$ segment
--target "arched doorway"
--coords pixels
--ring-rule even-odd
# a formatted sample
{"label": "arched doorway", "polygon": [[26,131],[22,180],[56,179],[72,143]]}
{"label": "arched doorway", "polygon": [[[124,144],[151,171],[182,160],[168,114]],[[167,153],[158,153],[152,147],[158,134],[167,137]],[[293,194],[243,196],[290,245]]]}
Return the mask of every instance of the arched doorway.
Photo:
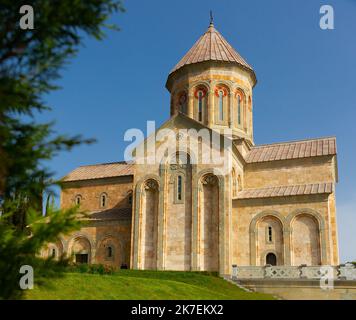
{"label": "arched doorway", "polygon": [[100,243],[97,249],[96,256],[96,263],[97,263],[114,266],[115,267],[120,267],[122,261],[121,257],[122,253],[120,249],[120,243],[117,238],[114,238],[116,237],[109,235],[111,236],[106,236]]}
{"label": "arched doorway", "polygon": [[73,242],[71,250],[72,254],[73,254],[74,262],[79,264],[86,263],[90,263],[91,261],[91,246],[89,240],[84,237],[77,237]]}
{"label": "arched doorway", "polygon": [[266,265],[270,265],[275,266],[277,265],[277,258],[275,254],[273,253],[268,253],[266,256]]}

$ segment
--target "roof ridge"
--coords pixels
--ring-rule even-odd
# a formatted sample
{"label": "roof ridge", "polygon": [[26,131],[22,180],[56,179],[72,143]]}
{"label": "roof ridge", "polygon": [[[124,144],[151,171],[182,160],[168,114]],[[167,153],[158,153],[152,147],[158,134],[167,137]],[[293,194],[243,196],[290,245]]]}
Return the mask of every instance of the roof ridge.
{"label": "roof ridge", "polygon": [[94,166],[108,165],[115,164],[125,164],[129,165],[133,163],[131,162],[132,163],[125,161],[117,161],[113,162],[101,163],[95,164],[91,164],[78,166],[77,168],[87,167]]}
{"label": "roof ridge", "polygon": [[292,140],[283,142],[271,143],[255,145],[251,147],[251,149],[255,149],[260,147],[264,147],[278,145],[282,145],[289,144],[306,142],[311,141],[315,141],[329,139],[336,139],[336,136],[326,136],[324,137],[310,138],[304,139]]}

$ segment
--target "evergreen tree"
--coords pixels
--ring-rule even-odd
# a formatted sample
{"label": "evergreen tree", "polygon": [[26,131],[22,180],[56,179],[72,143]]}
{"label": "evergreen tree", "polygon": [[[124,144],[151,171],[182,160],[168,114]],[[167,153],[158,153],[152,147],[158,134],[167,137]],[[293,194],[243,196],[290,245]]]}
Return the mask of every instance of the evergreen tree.
{"label": "evergreen tree", "polygon": [[79,227],[77,208],[63,211],[57,210],[48,202],[44,209],[42,195],[49,192],[53,185],[52,172],[43,164],[62,150],[69,150],[80,144],[94,142],[90,139],[83,139],[80,135],[72,137],[57,134],[53,128],[53,123],[37,123],[34,115],[38,112],[47,112],[52,109],[43,100],[44,95],[56,89],[55,80],[59,78],[61,69],[66,64],[76,55],[85,35],[101,40],[105,37],[105,28],[118,29],[115,25],[108,24],[108,20],[113,14],[124,10],[120,0],[32,0],[25,3],[32,6],[34,13],[34,29],[22,30],[19,23],[22,15],[19,11],[24,1],[12,0],[0,0],[0,215],[0,299],[21,298],[22,292],[19,287],[19,270],[22,265],[30,265],[34,267],[35,275],[47,274],[54,275],[58,272],[50,272],[52,268],[59,268],[60,264],[49,261],[43,262],[36,255],[46,243],[56,241],[60,234],[67,233]]}

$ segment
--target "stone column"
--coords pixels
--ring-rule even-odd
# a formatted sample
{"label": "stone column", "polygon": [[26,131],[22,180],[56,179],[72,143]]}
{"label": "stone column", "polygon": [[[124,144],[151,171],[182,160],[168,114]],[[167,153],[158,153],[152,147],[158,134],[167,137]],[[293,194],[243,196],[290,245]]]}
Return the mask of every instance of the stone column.
{"label": "stone column", "polygon": [[192,227],[191,248],[191,270],[194,271],[198,271],[198,251],[199,253],[198,244],[199,246],[198,239],[198,224],[199,218],[198,220],[199,206],[199,196],[200,188],[199,188],[197,179],[193,176],[192,177]]}
{"label": "stone column", "polygon": [[284,252],[284,265],[289,266],[291,266],[291,232],[289,228],[284,228],[283,231]]}
{"label": "stone column", "polygon": [[251,266],[255,266],[257,265],[256,256],[256,230],[250,230],[249,234],[250,238],[250,264]]}
{"label": "stone column", "polygon": [[228,120],[229,118],[228,124],[231,129],[233,126],[234,113],[233,112],[233,94],[230,92],[228,96],[229,96],[229,112],[228,110],[229,115]]}
{"label": "stone column", "polygon": [[134,269],[139,269],[140,263],[140,252],[141,250],[140,245],[140,241],[139,237],[140,233],[139,229],[140,225],[140,212],[141,208],[140,204],[141,196],[141,192],[138,188],[136,191],[135,198],[134,218],[133,237],[133,260],[132,265]]}
{"label": "stone column", "polygon": [[166,230],[165,221],[165,194],[166,190],[165,185],[165,176],[166,172],[165,168],[161,167],[160,170],[160,181],[159,194],[158,201],[159,201],[158,208],[158,220],[157,243],[157,270],[164,270],[165,247],[165,234]]}
{"label": "stone column", "polygon": [[191,90],[188,95],[188,102],[187,106],[188,108],[187,113],[188,117],[192,118],[193,120],[194,116],[194,94]]}
{"label": "stone column", "polygon": [[208,95],[208,127],[212,127],[215,121],[214,120],[214,90],[209,90]]}

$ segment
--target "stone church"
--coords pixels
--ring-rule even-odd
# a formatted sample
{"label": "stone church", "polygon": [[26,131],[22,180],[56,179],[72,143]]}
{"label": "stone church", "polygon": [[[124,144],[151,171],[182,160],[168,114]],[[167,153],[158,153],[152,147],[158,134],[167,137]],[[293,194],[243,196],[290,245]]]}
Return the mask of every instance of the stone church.
{"label": "stone church", "polygon": [[[58,257],[64,253],[78,263],[101,263],[123,268],[168,270],[217,271],[223,274],[230,274],[232,265],[244,266],[279,265],[335,265],[339,264],[335,195],[335,184],[338,179],[335,137],[328,137],[255,146],[253,126],[253,89],[257,83],[255,71],[224,38],[211,23],[207,30],[168,75],[166,87],[170,93],[170,119],[134,149],[135,159],[131,161],[80,166],[62,178],[61,208],[77,205],[89,214],[82,229],[49,245],[41,254]],[[176,133],[165,150],[163,142],[156,137],[163,132]],[[223,152],[228,155],[221,162],[201,161],[205,152],[217,159]],[[224,147],[199,136],[202,130],[230,147]],[[152,161],[152,150],[164,149],[160,157]],[[183,141],[189,140],[189,147]]]}

